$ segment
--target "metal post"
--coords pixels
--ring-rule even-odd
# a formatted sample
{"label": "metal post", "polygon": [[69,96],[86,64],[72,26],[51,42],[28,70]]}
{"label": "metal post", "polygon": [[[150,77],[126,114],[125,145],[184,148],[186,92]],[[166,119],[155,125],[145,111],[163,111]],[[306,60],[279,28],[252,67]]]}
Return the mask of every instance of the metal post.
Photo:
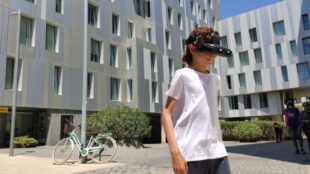
{"label": "metal post", "polygon": [[14,65],[13,84],[13,88],[12,107],[12,115],[11,124],[10,141],[10,149],[9,156],[13,156],[13,148],[15,132],[15,127],[16,113],[16,109],[17,91],[17,80],[18,66],[19,52],[19,48],[20,30],[21,12],[20,8],[17,13],[15,12],[11,14],[13,15],[17,14],[17,24],[16,43],[16,48]]}
{"label": "metal post", "polygon": [[86,126],[87,108],[87,45],[88,39],[87,41],[87,36],[88,30],[87,32],[88,22],[88,0],[84,0],[84,16],[83,35],[83,78],[82,97],[82,111],[81,130],[81,144],[84,145],[85,145],[86,137]]}

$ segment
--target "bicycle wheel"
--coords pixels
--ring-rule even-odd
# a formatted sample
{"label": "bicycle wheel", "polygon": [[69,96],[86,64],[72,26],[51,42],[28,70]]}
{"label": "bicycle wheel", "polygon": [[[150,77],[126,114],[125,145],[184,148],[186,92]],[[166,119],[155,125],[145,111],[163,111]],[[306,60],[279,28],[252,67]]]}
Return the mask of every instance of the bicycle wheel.
{"label": "bicycle wheel", "polygon": [[72,154],[74,146],[74,144],[72,140],[67,138],[65,138],[61,140],[55,145],[52,156],[55,164],[62,164],[66,162],[70,157]]}
{"label": "bicycle wheel", "polygon": [[114,156],[116,152],[116,144],[115,140],[111,137],[107,136],[99,136],[91,142],[90,146],[89,153],[93,161],[97,162],[98,163],[102,163],[110,161]]}

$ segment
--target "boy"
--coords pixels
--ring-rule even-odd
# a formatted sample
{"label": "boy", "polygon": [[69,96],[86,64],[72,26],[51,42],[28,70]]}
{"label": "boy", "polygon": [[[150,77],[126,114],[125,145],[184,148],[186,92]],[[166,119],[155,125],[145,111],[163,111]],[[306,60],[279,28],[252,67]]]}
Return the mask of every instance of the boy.
{"label": "boy", "polygon": [[[214,64],[215,54],[226,49],[224,48],[216,50],[212,49],[219,40],[219,36],[217,32],[210,28],[205,27],[201,27],[193,30],[186,41],[186,50],[183,56],[182,60],[187,63],[188,67],[177,70],[173,78],[169,90],[165,93],[168,96],[166,104],[162,114],[162,121],[167,138],[171,154],[173,170],[177,174],[230,174],[230,171],[225,147],[222,141],[221,131],[218,116],[217,96],[220,84],[220,76],[209,72],[207,68]],[[229,57],[231,50],[226,50]]]}

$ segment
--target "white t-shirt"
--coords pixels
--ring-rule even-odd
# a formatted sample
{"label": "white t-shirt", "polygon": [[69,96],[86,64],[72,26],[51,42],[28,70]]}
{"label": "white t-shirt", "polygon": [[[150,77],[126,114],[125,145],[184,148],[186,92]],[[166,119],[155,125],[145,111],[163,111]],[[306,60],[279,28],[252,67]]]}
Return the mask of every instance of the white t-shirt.
{"label": "white t-shirt", "polygon": [[218,115],[217,96],[220,84],[220,76],[212,73],[207,74],[198,72],[190,68],[187,67],[182,69],[177,70],[172,80],[170,88],[165,95],[175,98],[178,102],[173,114],[173,119],[174,131],[177,143],[186,161],[196,161],[208,159],[214,159],[224,157],[228,155],[222,140],[222,138]]}

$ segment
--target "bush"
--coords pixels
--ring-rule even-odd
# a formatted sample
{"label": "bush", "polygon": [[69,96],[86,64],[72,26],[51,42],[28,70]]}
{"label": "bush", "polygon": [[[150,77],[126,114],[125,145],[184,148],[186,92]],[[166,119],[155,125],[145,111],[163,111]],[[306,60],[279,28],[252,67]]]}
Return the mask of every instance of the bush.
{"label": "bush", "polygon": [[239,124],[240,124],[240,121],[220,121],[222,133],[223,140],[230,141],[234,140],[238,140],[237,138],[232,135],[232,132],[233,128]]}
{"label": "bush", "polygon": [[259,140],[263,134],[262,130],[260,128],[257,124],[250,122],[245,122],[238,124],[232,131],[232,135],[237,138],[242,142],[251,142]]}
{"label": "bush", "polygon": [[38,145],[38,141],[35,139],[31,137],[27,136],[21,136],[19,137],[15,137],[14,139],[14,143],[15,147],[21,148],[30,147],[36,147]]}
{"label": "bush", "polygon": [[87,122],[87,128],[89,132],[99,132],[104,133],[108,132],[112,133],[112,137],[120,144],[132,145],[136,145],[140,143],[142,139],[150,135],[151,128],[149,119],[143,112],[138,109],[133,109],[126,106],[121,106],[117,108],[108,108],[92,115]]}

